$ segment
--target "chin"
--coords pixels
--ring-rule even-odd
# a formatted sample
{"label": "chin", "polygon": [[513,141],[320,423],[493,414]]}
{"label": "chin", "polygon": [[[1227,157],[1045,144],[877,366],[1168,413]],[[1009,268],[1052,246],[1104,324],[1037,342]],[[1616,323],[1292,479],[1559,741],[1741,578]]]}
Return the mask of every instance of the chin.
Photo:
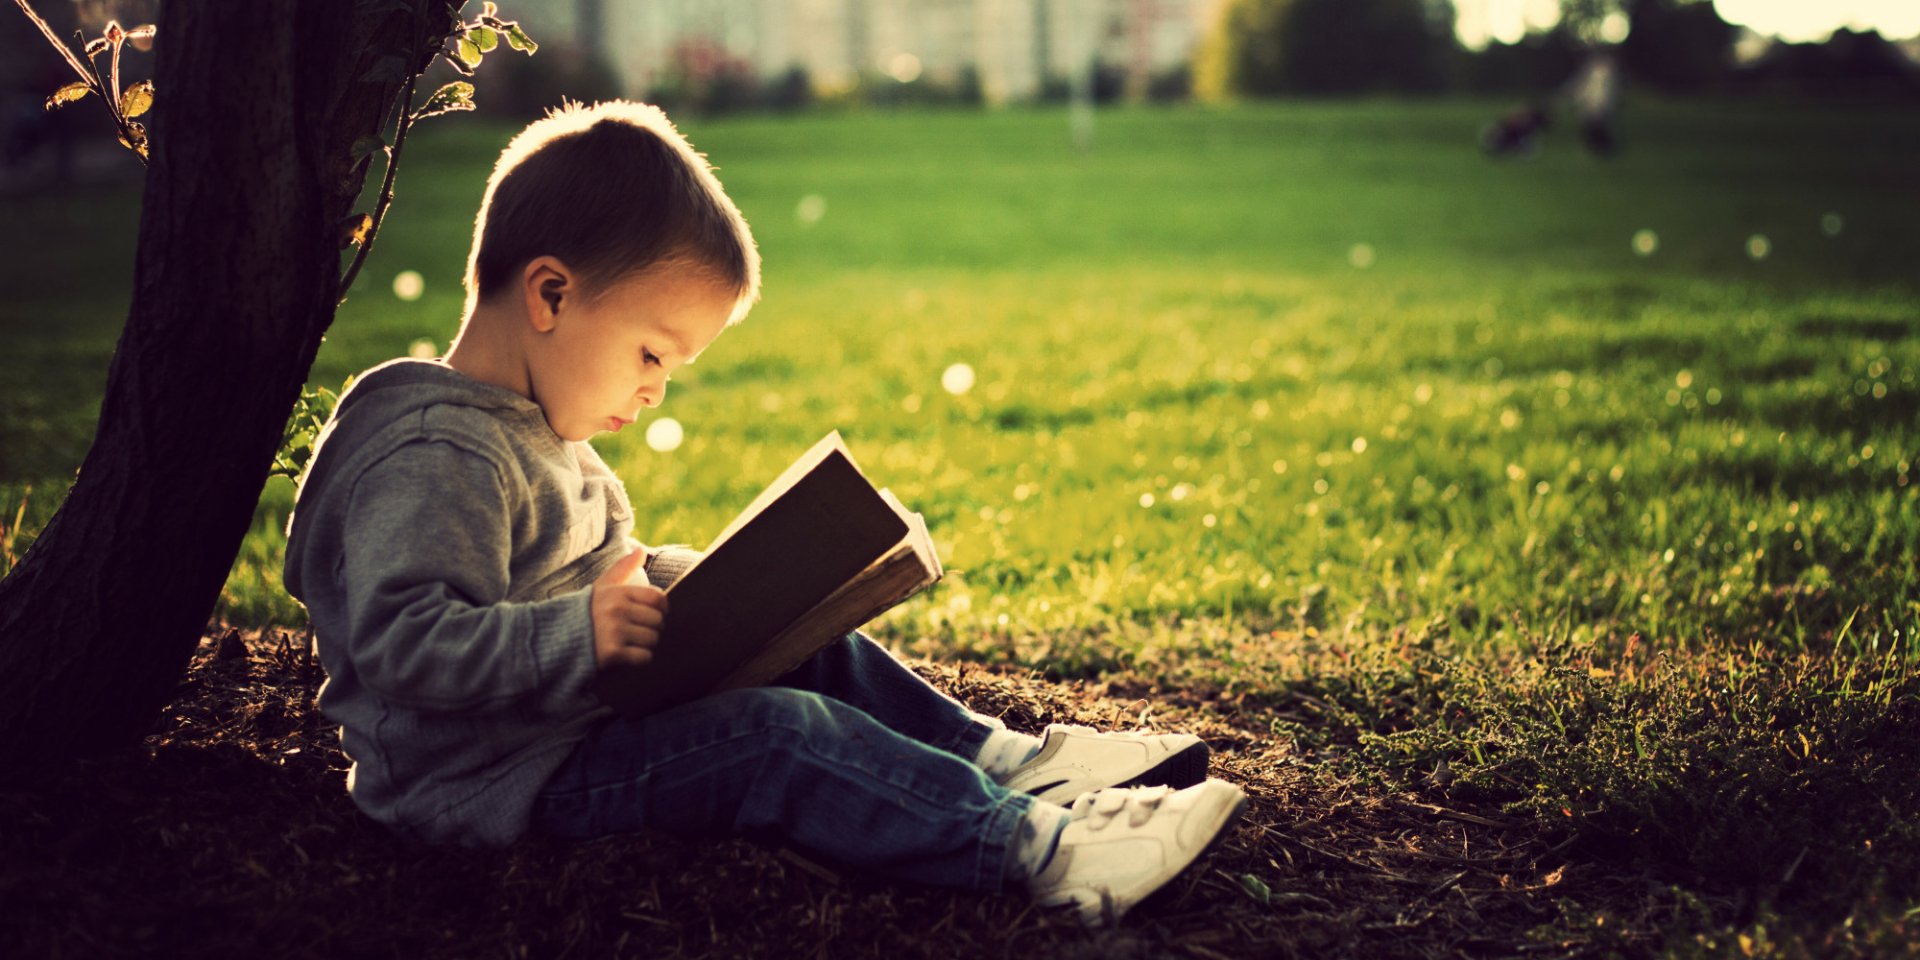
{"label": "chin", "polygon": [[584,434],[575,428],[564,428],[555,422],[549,414],[547,420],[549,427],[557,437],[567,442],[573,442],[587,439],[598,431],[590,431]]}

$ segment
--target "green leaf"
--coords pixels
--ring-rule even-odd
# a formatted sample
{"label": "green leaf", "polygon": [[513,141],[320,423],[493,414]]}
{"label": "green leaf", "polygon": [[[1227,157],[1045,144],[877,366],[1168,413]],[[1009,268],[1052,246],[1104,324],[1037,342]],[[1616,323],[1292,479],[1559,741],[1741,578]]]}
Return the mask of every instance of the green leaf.
{"label": "green leaf", "polygon": [[524,31],[517,22],[507,24],[506,37],[508,44],[512,49],[524,52],[530,55],[537,51],[538,46]]}
{"label": "green leaf", "polygon": [[149,157],[149,143],[144,126],[137,122],[128,122],[128,133],[118,137],[121,143],[144,160]]}
{"label": "green leaf", "polygon": [[91,59],[108,50],[112,46],[109,42],[102,38],[97,38],[86,43],[84,49],[84,53],[87,58]]}
{"label": "green leaf", "polygon": [[497,17],[498,11],[497,5],[492,2],[483,2],[481,17],[486,18],[492,18]]}
{"label": "green leaf", "polygon": [[154,96],[153,83],[149,80],[142,80],[123,91],[120,104],[123,115],[130,118],[144,114],[151,108]]}
{"label": "green leaf", "polygon": [[323,387],[312,390],[304,389],[294,405],[284,428],[281,448],[277,453],[271,475],[280,475],[296,481],[312,457],[315,443],[337,405],[338,394]]}
{"label": "green leaf", "polygon": [[475,105],[472,99],[474,88],[472,84],[462,81],[455,81],[445,85],[434,92],[412,117],[414,121],[447,112],[475,110]]}
{"label": "green leaf", "polygon": [[126,40],[126,33],[116,20],[110,20],[106,25],[104,32],[104,38],[112,44],[118,44]]}
{"label": "green leaf", "polygon": [[455,55],[461,63],[470,69],[478,66],[482,59],[483,53],[477,43],[468,36],[464,35],[457,41],[455,48]]}
{"label": "green leaf", "polygon": [[1270,905],[1272,897],[1270,889],[1261,879],[1250,873],[1242,873],[1239,878],[1239,882],[1243,890],[1251,899],[1263,905]]}
{"label": "green leaf", "polygon": [[468,36],[481,52],[490,52],[497,47],[499,39],[498,31],[486,26],[480,26],[469,29]]}
{"label": "green leaf", "polygon": [[133,40],[153,37],[157,31],[156,25],[152,24],[144,24],[131,29],[126,32],[126,39]]}
{"label": "green leaf", "polygon": [[65,85],[54,92],[45,103],[45,110],[52,110],[74,101],[81,99],[91,92],[91,87],[83,82],[76,82]]}
{"label": "green leaf", "polygon": [[355,245],[363,244],[370,234],[373,227],[373,218],[370,214],[362,213],[348,217],[342,224],[340,239],[342,248]]}

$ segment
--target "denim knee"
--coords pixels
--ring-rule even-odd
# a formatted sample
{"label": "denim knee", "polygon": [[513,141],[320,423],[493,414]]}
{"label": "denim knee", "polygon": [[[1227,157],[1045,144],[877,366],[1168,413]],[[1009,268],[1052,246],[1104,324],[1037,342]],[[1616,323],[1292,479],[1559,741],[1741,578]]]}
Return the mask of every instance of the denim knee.
{"label": "denim knee", "polygon": [[828,697],[816,692],[787,687],[763,686],[724,691],[713,695],[716,707],[723,708],[730,717],[746,721],[753,726],[768,728],[808,729],[833,722],[833,709]]}

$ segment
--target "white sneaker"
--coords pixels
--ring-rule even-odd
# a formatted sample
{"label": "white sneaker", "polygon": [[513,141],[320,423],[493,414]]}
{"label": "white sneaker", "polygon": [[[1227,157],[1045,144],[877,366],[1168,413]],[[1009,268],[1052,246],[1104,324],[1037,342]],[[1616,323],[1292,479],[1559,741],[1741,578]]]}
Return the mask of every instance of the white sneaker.
{"label": "white sneaker", "polygon": [[1219,779],[1211,779],[1178,792],[1167,786],[1104,789],[1084,794],[1075,800],[1053,856],[1041,873],[1027,882],[1030,890],[1042,906],[1073,904],[1084,925],[1113,925],[1129,910],[1180,873],[1216,842],[1245,806],[1245,794],[1238,786]]}
{"label": "white sneaker", "polygon": [[1043,742],[1035,756],[1008,774],[1001,784],[1013,790],[1029,793],[1044,801],[1065,805],[1084,792],[1117,786],[1162,785],[1186,788],[1204,780],[1211,751],[1203,741],[1191,734],[1159,734],[1124,732],[1101,732],[1082,726],[1051,724],[1045,730]]}

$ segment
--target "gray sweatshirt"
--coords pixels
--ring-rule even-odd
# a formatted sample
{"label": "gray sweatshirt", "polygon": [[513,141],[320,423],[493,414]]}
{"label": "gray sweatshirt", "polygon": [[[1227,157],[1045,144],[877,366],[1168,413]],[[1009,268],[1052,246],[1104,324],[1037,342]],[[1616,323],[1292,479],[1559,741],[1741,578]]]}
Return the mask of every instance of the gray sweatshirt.
{"label": "gray sweatshirt", "polygon": [[326,679],[317,704],[341,729],[341,744],[351,763],[347,788],[360,809],[404,835],[432,842],[499,845],[523,834],[535,794],[591,728],[611,715],[588,687],[595,670],[589,604],[591,583],[638,545],[631,537],[632,511],[622,484],[587,442],[562,440],[533,401],[460,374],[440,362],[400,359],[364,372],[342,398],[302,479],[288,531],[285,586],[310,611]]}

